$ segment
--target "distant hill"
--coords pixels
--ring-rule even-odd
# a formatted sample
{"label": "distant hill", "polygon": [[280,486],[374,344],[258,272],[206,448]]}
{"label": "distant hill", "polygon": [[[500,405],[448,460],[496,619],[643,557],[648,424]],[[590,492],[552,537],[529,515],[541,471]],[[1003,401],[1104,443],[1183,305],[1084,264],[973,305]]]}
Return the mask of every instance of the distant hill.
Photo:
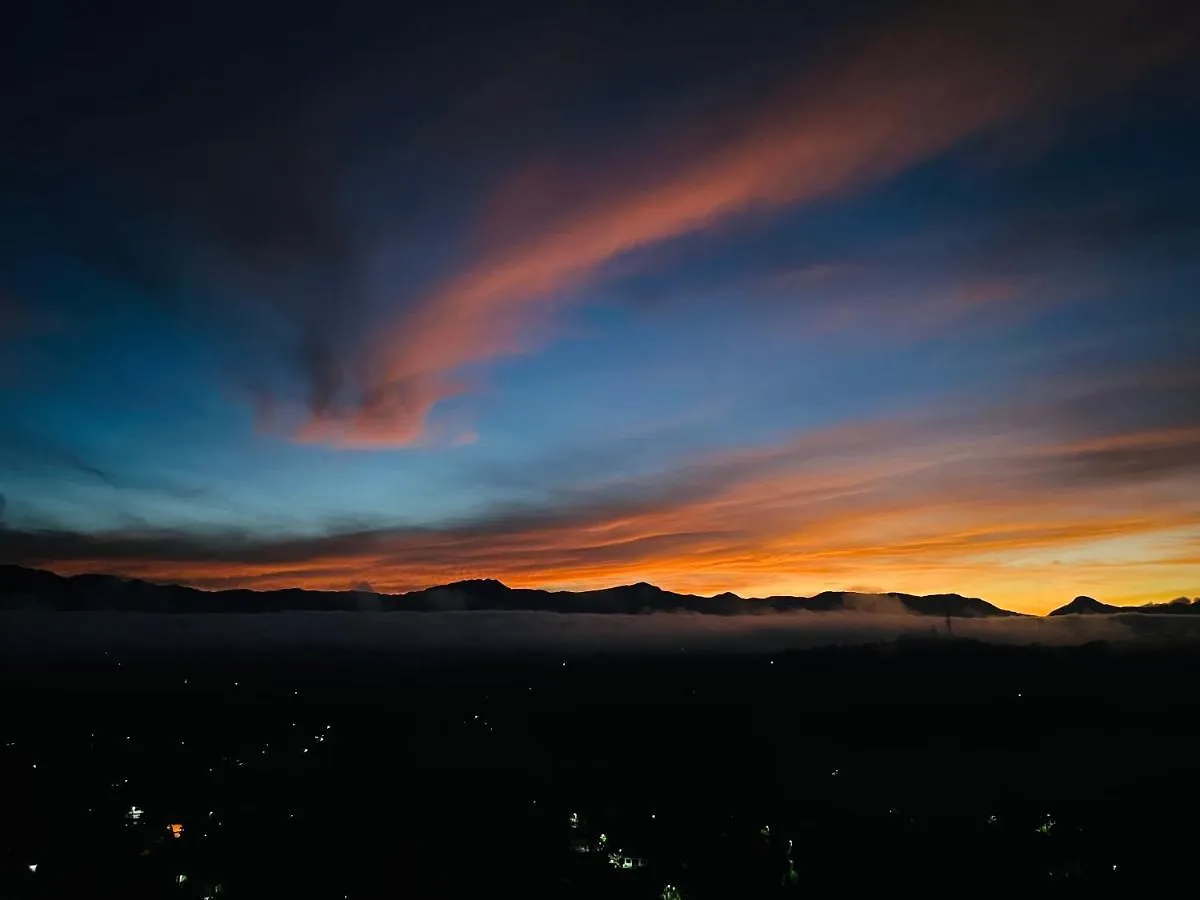
{"label": "distant hill", "polygon": [[1091,615],[1115,613],[1121,611],[1121,607],[1105,604],[1089,596],[1078,596],[1069,603],[1052,611],[1049,615],[1053,616],[1070,615]]}
{"label": "distant hill", "polygon": [[1052,611],[1049,616],[1078,615],[1144,614],[1200,614],[1200,598],[1190,599],[1186,597],[1181,597],[1167,603],[1153,603],[1136,606],[1117,606],[1103,603],[1088,596],[1078,596],[1069,603]]}
{"label": "distant hill", "polygon": [[295,611],[409,610],[414,611],[531,611],[636,614],[651,612],[685,612],[714,615],[770,614],[797,611],[913,614],[943,617],[997,617],[1018,615],[976,598],[950,594],[921,596],[899,593],[826,592],[810,597],[778,596],[756,599],[726,593],[711,597],[674,593],[644,582],[598,590],[577,592],[511,588],[493,579],[466,580],[402,594],[377,594],[365,591],[315,591],[296,589],[262,591],[240,590],[210,591],[95,574],[66,577],[47,571],[0,565],[0,609],[40,609],[66,611],[108,610],[171,613],[249,613]]}
{"label": "distant hill", "polygon": [[[878,593],[828,591],[809,597],[783,596],[744,598],[729,592],[710,597],[671,592],[644,582],[598,590],[576,592],[513,588],[493,579],[466,580],[401,594],[378,594],[370,591],[254,590],[205,591],[177,585],[164,585],[94,573],[67,577],[47,571],[0,564],[0,610],[35,609],[66,611],[129,611],[163,613],[256,613],[298,611],[537,611],[566,613],[633,614],[656,612],[682,612],[724,616],[782,613],[798,611],[874,614],[906,614],[945,618],[987,618],[1020,616],[980,599],[953,594],[914,595],[896,592]],[[1200,613],[1200,601],[1180,600],[1138,607],[1115,607],[1082,596],[1050,615],[1129,613]]]}

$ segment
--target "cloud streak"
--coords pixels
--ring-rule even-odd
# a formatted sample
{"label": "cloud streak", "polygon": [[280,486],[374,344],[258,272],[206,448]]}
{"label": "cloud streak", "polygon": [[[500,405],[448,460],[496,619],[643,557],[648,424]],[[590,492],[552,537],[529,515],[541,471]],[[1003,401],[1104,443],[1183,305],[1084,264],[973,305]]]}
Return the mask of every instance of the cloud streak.
{"label": "cloud streak", "polygon": [[[767,211],[875,183],[1031,112],[1092,96],[1120,84],[1181,51],[1188,41],[1155,16],[1133,17],[1118,4],[1075,5],[1039,4],[1037,28],[1022,7],[994,13],[969,4],[923,13],[891,22],[876,34],[854,40],[798,82],[781,88],[746,115],[731,116],[699,138],[666,128],[660,139],[631,156],[636,162],[609,170],[583,170],[544,182],[518,174],[519,189],[501,189],[504,205],[485,211],[484,221],[514,225],[384,331],[360,392],[335,408],[322,403],[299,433],[300,440],[352,447],[407,445],[418,439],[435,404],[464,390],[461,370],[520,350],[529,342],[528,329],[583,282],[623,255],[707,228],[741,214]],[[525,195],[554,192],[559,201],[553,214],[530,217],[524,210],[538,205]]]}
{"label": "cloud streak", "polygon": [[[515,586],[590,589],[644,580],[687,593],[805,594],[867,582],[914,593],[956,592],[976,595],[1012,609],[1043,612],[1083,592],[1119,602],[1143,602],[1194,592],[1200,521],[1200,417],[1188,402],[1170,402],[1162,378],[1136,373],[1100,386],[1050,384],[1035,376],[1039,400],[856,422],[807,431],[782,442],[699,457],[684,465],[559,492],[543,503],[500,507],[458,523],[336,532],[307,537],[266,539],[235,533],[190,534],[156,531],[91,534],[9,531],[2,536],[7,560],[46,566],[65,573],[100,571],[214,588],[233,586],[343,588],[365,579],[383,591],[404,591],[468,577],[497,577]],[[1177,382],[1180,397],[1200,385],[1194,377]],[[1114,422],[1110,409],[1126,411]]]}

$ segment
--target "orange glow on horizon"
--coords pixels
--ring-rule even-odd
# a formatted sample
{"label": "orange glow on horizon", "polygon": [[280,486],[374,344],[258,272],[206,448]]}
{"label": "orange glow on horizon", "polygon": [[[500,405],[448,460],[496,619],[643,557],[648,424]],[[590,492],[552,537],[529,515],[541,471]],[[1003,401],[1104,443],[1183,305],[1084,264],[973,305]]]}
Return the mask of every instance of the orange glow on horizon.
{"label": "orange glow on horizon", "polygon": [[970,594],[1019,612],[1044,613],[1083,593],[1116,605],[1161,601],[1200,593],[1200,489],[1189,461],[1200,458],[1200,430],[1187,427],[1099,432],[1061,429],[1057,410],[1078,388],[1044,385],[1038,401],[964,413],[946,409],[901,419],[868,419],[807,431],[773,445],[742,448],[677,464],[667,471],[629,477],[581,498],[579,506],[508,517],[503,511],[472,525],[399,529],[226,546],[209,562],[201,548],[191,548],[187,558],[172,558],[173,550],[128,552],[115,559],[84,553],[70,559],[42,559],[40,564],[64,574],[98,572],[206,588],[303,588],[343,591],[367,582],[376,592],[401,593],[470,578],[497,578],[514,587],[592,590],[645,581],[682,593],[754,596],[857,590]]}
{"label": "orange glow on horizon", "polygon": [[[327,554],[314,547],[313,556],[284,563],[76,559],[48,565],[62,574],[101,572],[209,588],[304,588],[341,591],[365,581],[378,592],[397,593],[477,577],[497,578],[513,586],[589,591],[644,580],[678,592],[711,595],[728,591],[747,597],[863,588],[921,593],[954,592],[978,596],[1015,611],[1043,613],[1084,592],[1115,604],[1165,600],[1195,592],[1200,565],[1200,505],[1175,483],[1068,493],[991,493],[988,483],[935,486],[915,497],[891,496],[891,486],[919,476],[919,465],[895,463],[836,467],[736,481],[707,499],[639,510],[569,525],[529,526],[491,535],[403,534],[364,537],[358,552]],[[863,488],[881,477],[889,488],[871,495]]]}

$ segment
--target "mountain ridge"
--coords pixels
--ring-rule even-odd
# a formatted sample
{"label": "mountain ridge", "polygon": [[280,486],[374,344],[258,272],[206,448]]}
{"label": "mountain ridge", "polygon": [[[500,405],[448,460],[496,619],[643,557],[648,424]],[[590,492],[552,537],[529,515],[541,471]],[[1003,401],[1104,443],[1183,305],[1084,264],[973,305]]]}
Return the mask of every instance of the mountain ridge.
{"label": "mountain ridge", "polygon": [[1122,608],[1103,603],[1089,596],[1082,595],[1076,597],[1069,603],[1050,612],[1049,616],[1076,615],[1100,615],[1118,612]]}
{"label": "mountain ridge", "polygon": [[[299,611],[527,611],[569,613],[630,614],[673,612],[728,616],[797,612],[854,612],[866,614],[902,614],[946,618],[985,618],[1025,616],[980,599],[952,593],[918,595],[896,592],[825,591],[810,597],[776,595],[747,599],[728,591],[710,597],[674,592],[643,582],[587,591],[559,591],[511,587],[494,578],[467,579],[398,594],[378,593],[366,590],[326,591],[295,588],[261,591],[245,589],[210,591],[174,584],[161,584],[103,574],[60,575],[51,571],[14,565],[0,565],[0,610],[39,609],[58,611],[121,611],[163,613],[245,613]],[[1200,613],[1200,600],[1178,599],[1170,603],[1128,607],[1113,606],[1081,596],[1049,615],[1136,613]]]}
{"label": "mountain ridge", "polygon": [[1076,597],[1069,603],[1052,611],[1047,615],[1055,617],[1069,615],[1108,615],[1133,613],[1152,614],[1200,614],[1200,597],[1193,599],[1180,597],[1165,603],[1148,603],[1137,606],[1120,606],[1104,603],[1089,596],[1082,595]]}

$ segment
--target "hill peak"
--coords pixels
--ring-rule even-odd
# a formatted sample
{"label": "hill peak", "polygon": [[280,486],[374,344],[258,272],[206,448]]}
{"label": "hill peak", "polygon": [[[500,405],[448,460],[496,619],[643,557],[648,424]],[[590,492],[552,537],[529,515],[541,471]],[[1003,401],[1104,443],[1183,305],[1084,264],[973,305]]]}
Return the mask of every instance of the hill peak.
{"label": "hill peak", "polygon": [[1081,595],[1075,598],[1069,603],[1051,612],[1050,616],[1077,614],[1088,615],[1109,613],[1118,611],[1119,607],[1112,606],[1101,602],[1089,596]]}
{"label": "hill peak", "polygon": [[665,593],[665,590],[655,585],[644,581],[640,581],[633,584],[622,586],[616,590],[636,591],[643,593]]}
{"label": "hill peak", "polygon": [[502,582],[496,579],[486,578],[477,578],[475,579],[466,579],[453,582],[444,586],[445,588],[500,590],[507,591],[511,589]]}

